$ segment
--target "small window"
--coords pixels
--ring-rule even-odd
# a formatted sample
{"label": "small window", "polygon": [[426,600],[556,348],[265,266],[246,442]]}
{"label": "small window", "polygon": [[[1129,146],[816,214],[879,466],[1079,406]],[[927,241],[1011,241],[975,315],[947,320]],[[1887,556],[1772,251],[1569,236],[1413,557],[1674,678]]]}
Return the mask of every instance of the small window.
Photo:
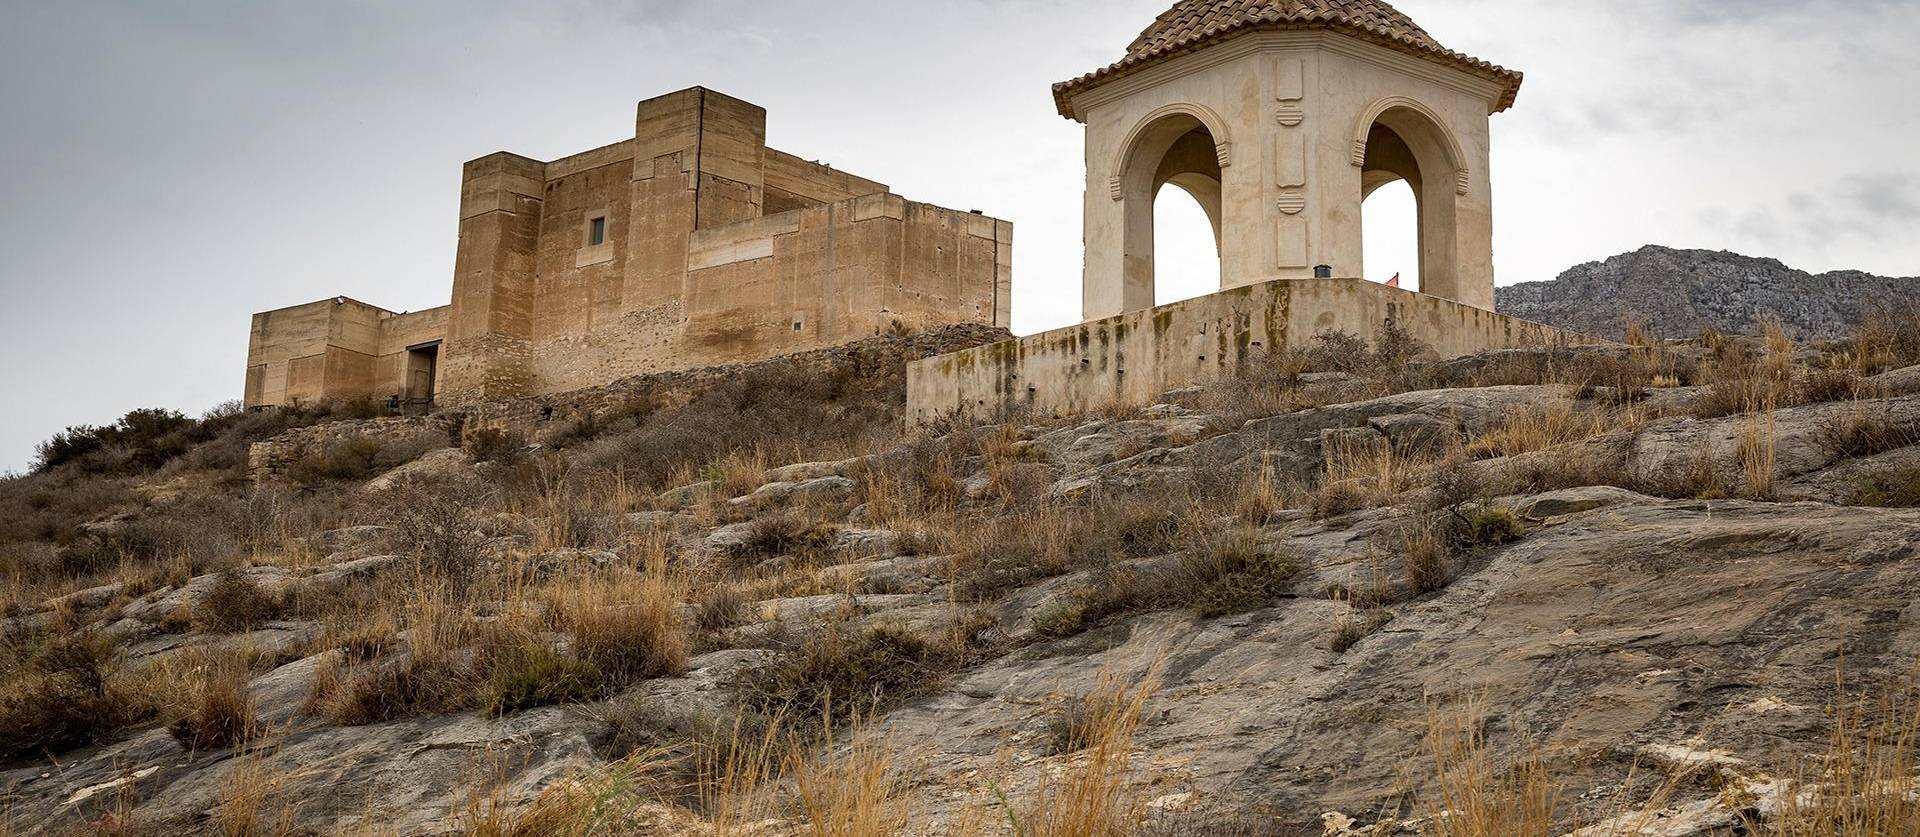
{"label": "small window", "polygon": [[587,246],[598,246],[606,243],[606,217],[595,217],[588,222]]}

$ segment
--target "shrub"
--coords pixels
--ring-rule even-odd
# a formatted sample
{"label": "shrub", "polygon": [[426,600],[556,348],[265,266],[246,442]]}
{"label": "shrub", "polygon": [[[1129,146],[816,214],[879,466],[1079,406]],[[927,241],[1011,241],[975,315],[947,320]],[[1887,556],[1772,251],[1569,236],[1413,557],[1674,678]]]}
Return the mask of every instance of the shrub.
{"label": "shrub", "polygon": [[1376,632],[1393,618],[1386,610],[1371,608],[1360,608],[1344,602],[1335,602],[1339,609],[1335,616],[1329,646],[1335,654],[1343,654],[1364,639]]}
{"label": "shrub", "polygon": [[958,534],[959,544],[951,564],[959,595],[974,601],[989,600],[1039,579],[1059,575],[1072,569],[1065,550],[1064,523],[1056,513],[1042,512],[992,519]]}
{"label": "shrub", "polygon": [[254,579],[240,571],[228,570],[221,573],[212,586],[192,604],[193,619],[201,630],[212,633],[227,633],[249,630],[276,618],[282,610],[282,602],[265,592]]}
{"label": "shrub", "polygon": [[832,545],[837,535],[836,528],[821,521],[796,512],[786,512],[757,518],[753,521],[745,538],[730,549],[732,557],[742,560],[762,560],[784,556],[795,556],[816,560]]}
{"label": "shrub", "polygon": [[1261,608],[1288,594],[1301,566],[1292,557],[1269,550],[1261,543],[1259,530],[1243,525],[1205,535],[1181,560],[1176,588],[1181,599],[1199,615],[1209,618]]}
{"label": "shrub", "polygon": [[695,624],[700,630],[711,633],[722,631],[745,623],[751,615],[752,601],[739,587],[722,583],[711,587],[701,598],[695,611]]}
{"label": "shrub", "polygon": [[787,714],[801,719],[844,718],[872,713],[934,690],[946,674],[958,667],[963,660],[962,650],[930,642],[906,627],[885,623],[863,626],[835,622],[814,631],[799,647],[787,649],[766,665],[744,671],[731,682],[741,705],[768,715]]}
{"label": "shrub", "polygon": [[1898,427],[1881,412],[1873,411],[1864,406],[1856,406],[1824,421],[1820,442],[1836,458],[1866,457],[1904,447],[1916,441],[1916,434]]}
{"label": "shrub", "polygon": [[510,464],[517,460],[527,447],[526,439],[517,432],[497,427],[477,427],[466,430],[460,444],[475,462],[494,462]]}
{"label": "shrub", "polygon": [[109,680],[112,649],[108,643],[88,633],[49,640],[32,651],[4,663],[4,670],[0,670],[0,759],[8,760],[44,752],[58,753],[98,741],[112,731],[151,716],[153,708],[136,703],[112,687]]}
{"label": "shrub", "polygon": [[1454,556],[1447,540],[1430,525],[1423,522],[1402,527],[1396,540],[1408,586],[1417,596],[1441,590],[1451,582],[1456,568]]}
{"label": "shrub", "polygon": [[172,409],[132,409],[114,424],[103,427],[81,426],[68,428],[39,446],[34,469],[42,473],[68,465],[96,473],[140,473],[154,470],[187,451],[196,440],[189,434],[197,423]]}
{"label": "shrub", "polygon": [[408,479],[386,492],[383,498],[384,522],[394,528],[423,570],[433,575],[462,583],[470,577],[486,539],[481,529],[480,513],[493,497],[485,486],[456,478]]}
{"label": "shrub", "polygon": [[1849,500],[1850,505],[1885,508],[1920,508],[1920,464],[1901,464],[1883,463],[1862,469],[1853,476]]}
{"label": "shrub", "polygon": [[481,707],[488,715],[494,717],[548,705],[594,700],[605,695],[603,671],[586,660],[562,652],[535,637],[526,637],[495,650],[488,662],[488,673],[478,700]]}
{"label": "shrub", "polygon": [[1454,543],[1465,548],[1475,548],[1497,546],[1517,540],[1525,534],[1525,526],[1516,514],[1507,508],[1482,504],[1459,512],[1455,518]]}

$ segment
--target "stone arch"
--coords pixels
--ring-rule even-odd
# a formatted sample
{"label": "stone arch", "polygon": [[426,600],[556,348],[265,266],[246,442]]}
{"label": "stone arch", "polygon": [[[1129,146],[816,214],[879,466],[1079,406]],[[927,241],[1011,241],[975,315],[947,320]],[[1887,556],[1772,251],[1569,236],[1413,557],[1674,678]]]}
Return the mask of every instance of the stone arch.
{"label": "stone arch", "polygon": [[1231,141],[1224,121],[1204,106],[1183,103],[1164,106],[1147,115],[1128,133],[1110,181],[1111,198],[1122,203],[1123,312],[1154,307],[1154,203],[1161,189],[1170,184],[1191,193],[1211,221],[1217,252],[1221,246],[1223,169],[1232,166]]}
{"label": "stone arch", "polygon": [[1376,102],[1363,113],[1355,131],[1352,163],[1362,171],[1359,184],[1361,201],[1381,186],[1399,179],[1407,182],[1415,195],[1420,259],[1420,288],[1423,293],[1461,300],[1460,199],[1467,194],[1471,179],[1464,152],[1455,136],[1432,110],[1415,100],[1404,97],[1389,97]]}

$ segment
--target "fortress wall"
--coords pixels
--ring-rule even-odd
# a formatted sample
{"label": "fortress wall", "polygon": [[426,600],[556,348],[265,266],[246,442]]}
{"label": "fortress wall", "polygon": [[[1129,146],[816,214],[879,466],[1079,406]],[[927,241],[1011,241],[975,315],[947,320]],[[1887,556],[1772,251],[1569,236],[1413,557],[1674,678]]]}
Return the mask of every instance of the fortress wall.
{"label": "fortress wall", "polygon": [[1500,315],[1482,308],[1356,279],[1295,279],[1244,286],[1198,298],[918,361],[908,367],[908,417],[911,424],[923,424],[956,414],[984,417],[1020,407],[1048,415],[1074,414],[1112,406],[1148,406],[1169,390],[1230,378],[1253,357],[1276,348],[1308,346],[1315,335],[1336,330],[1374,340],[1391,317],[1441,357],[1453,357],[1493,348],[1597,342],[1594,338]]}
{"label": "fortress wall", "polygon": [[696,232],[690,240],[686,304],[687,326],[681,356],[702,363],[726,363],[823,347],[879,334],[896,321],[918,328],[958,321],[1006,326],[998,278],[1011,269],[999,259],[1010,254],[1011,225],[986,217],[908,201],[893,194],[876,194]]}

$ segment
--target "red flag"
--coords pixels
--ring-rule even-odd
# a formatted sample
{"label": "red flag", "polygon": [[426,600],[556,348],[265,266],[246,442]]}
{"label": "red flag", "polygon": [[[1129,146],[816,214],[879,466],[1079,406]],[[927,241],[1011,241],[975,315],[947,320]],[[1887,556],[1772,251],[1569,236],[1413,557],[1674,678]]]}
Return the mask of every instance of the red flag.
{"label": "red flag", "polygon": [[1386,284],[1387,287],[1396,288],[1401,288],[1401,277],[1399,273],[1396,273]]}

